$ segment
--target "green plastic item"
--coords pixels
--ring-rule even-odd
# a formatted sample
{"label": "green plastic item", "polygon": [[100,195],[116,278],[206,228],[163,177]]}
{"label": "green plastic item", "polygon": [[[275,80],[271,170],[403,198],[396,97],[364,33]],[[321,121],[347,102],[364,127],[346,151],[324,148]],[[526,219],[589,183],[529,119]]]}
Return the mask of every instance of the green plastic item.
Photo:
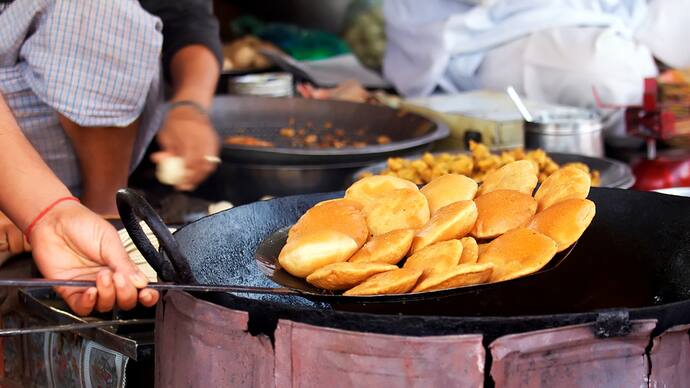
{"label": "green plastic item", "polygon": [[251,16],[244,16],[232,22],[231,27],[235,36],[253,35],[276,45],[296,60],[318,60],[348,53],[351,51],[346,42],[336,35],[318,30],[306,29],[294,25],[283,23],[265,23]]}

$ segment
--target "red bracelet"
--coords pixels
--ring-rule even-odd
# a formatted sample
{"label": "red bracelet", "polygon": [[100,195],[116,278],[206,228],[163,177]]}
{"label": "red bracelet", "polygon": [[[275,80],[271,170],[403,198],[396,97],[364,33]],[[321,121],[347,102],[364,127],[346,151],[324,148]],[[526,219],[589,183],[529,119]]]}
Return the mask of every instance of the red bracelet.
{"label": "red bracelet", "polygon": [[68,197],[63,197],[56,200],[39,213],[29,225],[26,230],[25,235],[26,239],[30,244],[30,235],[32,230],[39,221],[53,208],[60,203],[66,201],[75,201],[80,203],[80,200],[76,197],[70,196]]}

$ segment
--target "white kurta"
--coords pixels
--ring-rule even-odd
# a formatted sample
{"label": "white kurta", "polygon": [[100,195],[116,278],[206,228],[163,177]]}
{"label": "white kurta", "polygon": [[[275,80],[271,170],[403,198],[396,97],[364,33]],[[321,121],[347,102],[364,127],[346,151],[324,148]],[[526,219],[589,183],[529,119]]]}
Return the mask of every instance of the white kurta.
{"label": "white kurta", "polygon": [[684,45],[690,33],[690,0],[517,0],[384,0],[388,44],[383,67],[384,75],[405,96],[424,96],[436,91],[452,92],[482,88],[501,90],[510,85],[531,99],[591,108],[595,107],[593,88],[608,104],[638,104],[641,99],[643,78],[658,74],[653,56],[673,66],[681,67],[690,66],[690,49]]}

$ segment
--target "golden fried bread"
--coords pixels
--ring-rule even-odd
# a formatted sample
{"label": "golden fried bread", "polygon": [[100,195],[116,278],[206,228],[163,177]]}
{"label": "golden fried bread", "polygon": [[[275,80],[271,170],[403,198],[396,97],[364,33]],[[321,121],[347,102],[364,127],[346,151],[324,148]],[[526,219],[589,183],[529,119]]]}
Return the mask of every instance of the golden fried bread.
{"label": "golden fried bread", "polygon": [[371,176],[362,179],[351,185],[346,191],[345,198],[356,201],[362,204],[365,208],[383,198],[389,192],[397,189],[401,189],[405,188],[414,190],[418,190],[417,186],[411,182],[397,177],[389,176]]}
{"label": "golden fried bread", "polygon": [[472,200],[477,192],[478,185],[474,180],[464,175],[454,174],[447,174],[434,179],[420,190],[428,200],[430,211],[432,215],[439,209],[458,201]]}
{"label": "golden fried bread", "polygon": [[433,291],[484,283],[488,281],[491,275],[494,265],[490,263],[482,264],[461,264],[443,271],[435,271],[430,274],[419,281],[412,291],[413,292]]}
{"label": "golden fried bread", "polygon": [[342,201],[330,201],[314,207],[307,211],[290,230],[286,244],[282,249],[279,255],[279,263],[287,272],[298,277],[305,277],[317,269],[331,263],[347,261],[368,239],[368,230],[363,212],[353,203],[344,200]]}
{"label": "golden fried bread", "polygon": [[374,275],[355,287],[343,293],[343,295],[350,296],[377,295],[386,294],[400,294],[409,292],[416,284],[423,271],[418,269],[401,268],[390,271],[381,273]]}
{"label": "golden fried bread", "polygon": [[410,249],[415,233],[414,229],[399,229],[372,238],[356,253],[349,259],[349,262],[356,263],[373,263],[396,264],[403,259]]}
{"label": "golden fried bread", "polygon": [[356,202],[344,199],[339,199],[322,202],[313,207],[306,212],[290,230],[288,234],[288,241],[308,234],[326,229],[337,231],[350,236],[361,246],[366,242],[369,233],[366,224],[366,219],[364,214],[361,210],[361,206]]}
{"label": "golden fried bread", "polygon": [[543,234],[527,228],[519,228],[510,231],[493,240],[479,258],[478,263],[491,263],[495,265],[489,281],[493,282],[507,280],[538,271],[550,261],[556,253],[557,245],[555,241]]}
{"label": "golden fried bread", "polygon": [[486,249],[489,245],[489,243],[485,243],[479,244],[478,242],[478,256],[481,256],[486,250]]}
{"label": "golden fried bread", "polygon": [[363,206],[360,202],[344,198],[336,198],[334,199],[328,200],[317,203],[314,207],[322,206],[323,205],[330,204],[330,205],[339,203],[339,204],[352,206],[355,207],[360,210],[363,210]]}
{"label": "golden fried bread", "polygon": [[545,179],[535,194],[535,198],[538,203],[538,212],[546,209],[555,204],[568,199],[585,199],[589,192],[591,184],[591,179],[589,174],[575,167],[569,167],[558,170]]}
{"label": "golden fried bread", "polygon": [[296,239],[289,239],[285,246],[281,250],[278,260],[281,267],[294,276],[304,278],[316,270],[326,265],[348,260],[361,246],[350,236],[334,230],[325,229],[321,231],[311,233],[307,235],[303,235]]}
{"label": "golden fried bread", "polygon": [[364,211],[366,215],[367,224],[371,235],[376,236],[395,230],[408,228],[417,229],[423,226],[429,221],[430,215],[427,199],[417,188],[413,189],[405,188],[392,190],[386,193],[386,195],[366,206]]}
{"label": "golden fried bread", "polygon": [[461,257],[460,256],[459,264],[473,264],[477,262],[479,254],[479,248],[477,243],[475,239],[471,237],[465,237],[459,240],[463,244],[463,249]]}
{"label": "golden fried bread", "polygon": [[424,248],[437,242],[449,240],[463,237],[471,231],[478,217],[478,212],[475,203],[471,200],[466,200],[453,203],[438,210],[430,219],[428,223],[417,232],[412,245],[412,252],[416,252]]}
{"label": "golden fried bread", "polygon": [[509,190],[498,190],[479,196],[475,201],[478,211],[478,215],[477,220],[471,233],[473,237],[482,239],[496,237],[510,230],[527,225],[536,213],[537,205],[536,200],[529,195],[517,191]]}
{"label": "golden fried bread", "polygon": [[344,290],[349,289],[359,284],[368,278],[379,273],[399,269],[396,265],[383,264],[379,263],[361,263],[341,262],[328,265],[318,269],[305,278],[309,283],[317,287],[328,290]]}
{"label": "golden fried bread", "polygon": [[425,275],[429,273],[433,270],[444,270],[449,268],[458,264],[463,250],[463,244],[458,240],[450,240],[436,243],[420,250],[407,258],[403,268],[420,269],[424,271]]}
{"label": "golden fried bread", "polygon": [[532,161],[526,160],[519,160],[507,164],[500,168],[486,175],[481,185],[479,186],[477,195],[480,196],[498,190],[513,190],[521,192],[525,194],[531,195],[538,182],[538,168]]}
{"label": "golden fried bread", "polygon": [[530,228],[539,232],[553,239],[558,244],[558,252],[563,251],[579,239],[590,224],[595,214],[595,205],[592,201],[585,199],[569,199],[553,205],[536,215],[529,225]]}

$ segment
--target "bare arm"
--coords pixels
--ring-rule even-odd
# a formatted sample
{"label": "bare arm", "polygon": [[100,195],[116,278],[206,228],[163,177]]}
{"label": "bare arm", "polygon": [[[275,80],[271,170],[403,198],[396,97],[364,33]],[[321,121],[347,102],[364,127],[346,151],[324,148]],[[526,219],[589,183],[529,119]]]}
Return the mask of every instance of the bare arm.
{"label": "bare arm", "polygon": [[93,211],[103,215],[109,215],[116,214],[115,195],[118,189],[127,186],[128,179],[134,143],[138,129],[138,120],[124,128],[98,127],[83,128],[61,115],[60,122],[73,145],[79,163],[82,180],[82,203]]}
{"label": "bare arm", "polygon": [[[0,154],[0,182],[4,182],[0,186],[0,207],[20,229],[25,230],[37,214],[57,198],[71,195],[69,191],[52,172],[20,130],[9,108],[0,94],[0,143],[2,147]],[[40,181],[40,188],[36,183]]]}
{"label": "bare arm", "polygon": [[192,100],[197,102],[207,109],[210,107],[220,73],[220,67],[213,52],[203,45],[189,45],[178,51],[173,57],[171,62],[170,71],[174,90],[172,101],[183,100]]}
{"label": "bare arm", "polygon": [[[55,289],[76,313],[87,316],[94,308],[100,311],[110,310],[116,302],[123,309],[132,308],[138,301],[147,306],[155,305],[159,294],[152,289],[136,290],[147,285],[146,279],[128,258],[116,231],[110,224],[77,202],[65,201],[54,206],[34,224],[30,235],[35,263],[45,277],[53,279],[88,279],[96,281],[96,287],[85,288],[73,288],[59,287]],[[25,231],[41,212],[60,198],[70,196],[70,192],[52,172],[22,133],[9,108],[0,93],[0,143],[3,148],[0,159],[0,207],[21,230]]]}
{"label": "bare arm", "polygon": [[[154,161],[158,162],[168,156],[178,156],[184,159],[187,171],[184,182],[176,187],[182,190],[192,190],[206,178],[217,167],[206,159],[207,156],[218,156],[220,147],[218,136],[212,126],[207,117],[192,106],[182,105],[171,110],[168,114],[157,138],[163,151],[152,155]],[[214,53],[203,45],[189,45],[179,50],[172,58],[170,70],[173,86],[173,93],[172,102],[185,100],[195,102],[206,110],[210,108],[220,72],[220,67]]]}

